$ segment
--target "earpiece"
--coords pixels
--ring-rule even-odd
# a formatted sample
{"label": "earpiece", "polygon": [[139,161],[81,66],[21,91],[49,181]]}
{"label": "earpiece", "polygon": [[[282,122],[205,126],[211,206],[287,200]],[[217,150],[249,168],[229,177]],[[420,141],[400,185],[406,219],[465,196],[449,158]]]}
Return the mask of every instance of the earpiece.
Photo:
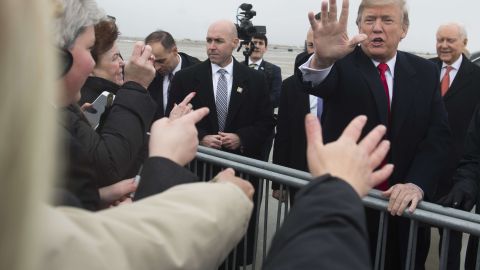
{"label": "earpiece", "polygon": [[71,53],[68,50],[59,48],[57,49],[58,53],[60,62],[60,72],[61,72],[59,77],[62,77],[66,75],[72,66],[73,62],[73,57]]}

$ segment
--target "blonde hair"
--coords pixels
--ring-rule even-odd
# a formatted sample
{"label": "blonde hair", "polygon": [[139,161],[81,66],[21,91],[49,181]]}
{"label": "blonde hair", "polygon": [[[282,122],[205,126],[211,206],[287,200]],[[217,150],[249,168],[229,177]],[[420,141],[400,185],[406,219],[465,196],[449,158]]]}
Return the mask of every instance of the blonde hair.
{"label": "blonde hair", "polygon": [[1,215],[0,230],[0,269],[37,269],[39,236],[39,205],[47,200],[50,181],[54,179],[56,128],[55,113],[53,105],[56,83],[56,64],[52,43],[51,26],[52,0],[5,0],[0,2],[0,89],[2,98],[0,100],[0,169],[2,173],[0,183],[0,211]]}
{"label": "blonde hair", "polygon": [[359,25],[361,21],[363,10],[366,8],[378,6],[395,5],[399,6],[402,11],[402,21],[404,28],[404,29],[408,29],[410,23],[409,20],[408,8],[405,0],[362,0],[362,1],[359,7],[357,15],[356,24]]}

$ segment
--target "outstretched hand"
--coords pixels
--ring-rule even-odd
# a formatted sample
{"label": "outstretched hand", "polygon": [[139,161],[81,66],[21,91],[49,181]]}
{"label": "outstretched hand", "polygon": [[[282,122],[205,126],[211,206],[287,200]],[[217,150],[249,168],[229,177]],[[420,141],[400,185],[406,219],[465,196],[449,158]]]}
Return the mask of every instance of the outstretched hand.
{"label": "outstretched hand", "polygon": [[125,71],[125,82],[132,81],[142,85],[146,90],[155,76],[155,69],[153,65],[152,56],[152,49],[149,45],[145,45],[144,43],[139,41],[135,43],[131,56],[124,69]]}
{"label": "outstretched hand", "polygon": [[235,176],[235,171],[231,168],[227,168],[216,175],[212,180],[212,182],[225,183],[231,183],[235,185],[240,188],[251,201],[253,200],[253,195],[255,191],[255,190],[251,183],[239,177]]}
{"label": "outstretched hand", "polygon": [[337,7],[336,0],[329,0],[329,4],[325,1],[322,2],[321,11],[321,16],[320,20],[316,20],[313,12],[309,12],[308,16],[313,33],[314,39],[315,56],[311,63],[311,68],[322,69],[328,67],[334,64],[337,60],[342,58],[354,50],[355,46],[367,38],[366,34],[359,34],[349,39],[347,31],[349,4],[349,0],[343,0],[340,16],[337,20]]}
{"label": "outstretched hand", "polygon": [[198,132],[195,125],[198,122],[209,113],[208,108],[200,108],[178,118],[173,120],[166,117],[156,121],[152,124],[149,145],[149,153],[150,157],[159,156],[167,158],[182,166],[184,166],[194,158],[196,154],[198,145]]}
{"label": "outstretched hand", "polygon": [[174,104],[174,106],[169,115],[170,120],[172,120],[180,118],[180,117],[189,113],[192,111],[192,104],[189,102],[195,97],[196,93],[197,92],[190,92],[184,99],[180,104]]}
{"label": "outstretched hand", "polygon": [[305,123],[307,139],[307,160],[310,172],[312,176],[317,177],[328,173],[342,179],[351,185],[360,197],[365,196],[371,188],[377,185],[389,177],[393,170],[393,165],[389,164],[385,165],[376,171],[374,171],[381,163],[389,150],[390,142],[385,140],[381,141],[386,131],[386,127],[379,125],[371,131],[357,144],[363,128],[368,118],[364,116],[358,116],[349,123],[338,140],[324,145],[322,135],[321,127],[317,117],[312,114],[308,114],[305,119]]}

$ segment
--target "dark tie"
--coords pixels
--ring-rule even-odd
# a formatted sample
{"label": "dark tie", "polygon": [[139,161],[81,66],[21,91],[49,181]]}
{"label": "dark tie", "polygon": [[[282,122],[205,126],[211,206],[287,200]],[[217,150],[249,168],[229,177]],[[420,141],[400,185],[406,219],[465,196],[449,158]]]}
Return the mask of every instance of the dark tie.
{"label": "dark tie", "polygon": [[317,99],[317,116],[320,121],[321,119],[322,114],[323,112],[323,99],[319,97]]}
{"label": "dark tie", "polygon": [[[165,104],[168,104],[168,100],[170,96],[171,84],[172,79],[174,75],[173,73],[169,73],[167,78],[168,78],[167,96],[167,101],[163,103]],[[166,105],[165,105],[163,109],[164,109],[164,114],[166,111]]]}
{"label": "dark tie", "polygon": [[248,65],[250,66],[249,67],[253,69],[256,69],[257,65],[258,64],[253,63]]}
{"label": "dark tie", "polygon": [[228,95],[228,91],[227,80],[225,75],[227,71],[223,69],[221,69],[217,71],[220,75],[217,85],[217,89],[215,101],[217,112],[219,131],[224,131],[228,110],[228,101],[227,99]]}
{"label": "dark tie", "polygon": [[[380,63],[377,67],[378,70],[380,74],[380,78],[384,89],[385,94],[387,98],[387,120],[387,126],[390,125],[390,120],[391,116],[390,109],[390,97],[389,90],[386,78],[385,73],[388,69],[388,65],[385,63]],[[376,186],[377,189],[385,191],[389,188],[388,183],[388,179]],[[387,162],[387,158],[385,158],[382,162],[381,167],[383,167]]]}
{"label": "dark tie", "polygon": [[442,96],[444,96],[448,90],[450,86],[450,72],[453,68],[450,66],[446,66],[446,71],[441,81],[441,92]]}

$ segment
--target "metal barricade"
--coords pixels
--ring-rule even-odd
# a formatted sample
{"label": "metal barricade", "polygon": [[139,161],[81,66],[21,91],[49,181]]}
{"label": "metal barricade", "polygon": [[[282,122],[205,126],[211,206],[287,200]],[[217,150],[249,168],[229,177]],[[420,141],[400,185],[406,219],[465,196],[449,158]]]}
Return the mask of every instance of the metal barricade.
{"label": "metal barricade", "polygon": [[[199,146],[196,159],[189,164],[189,169],[198,174],[202,181],[207,181],[214,177],[217,171],[226,168],[233,168],[239,176],[247,180],[255,179],[258,183],[256,191],[257,196],[254,203],[257,208],[254,227],[255,232],[253,242],[253,259],[250,267],[245,254],[248,254],[247,245],[237,246],[228,257],[220,269],[260,269],[267,253],[272,236],[279,228],[284,218],[289,212],[289,194],[293,188],[300,188],[308,183],[312,176],[308,173],[261,161],[205,147]],[[446,263],[450,233],[453,230],[470,234],[480,236],[480,215],[445,207],[422,201],[412,214],[405,210],[403,217],[410,219],[410,230],[407,255],[404,269],[414,269],[416,251],[417,231],[420,223],[428,224],[443,230],[442,243],[440,254],[439,269],[447,269]],[[380,211],[380,215],[376,254],[373,263],[374,269],[384,269],[386,240],[389,217],[387,210],[388,202],[378,190],[372,190],[363,200],[365,207]],[[280,184],[280,193],[285,194],[283,203],[271,198],[270,189],[272,183]],[[475,269],[480,269],[480,248],[477,252],[477,263]],[[243,242],[250,240],[245,236]],[[244,254],[239,258],[238,253]]]}

